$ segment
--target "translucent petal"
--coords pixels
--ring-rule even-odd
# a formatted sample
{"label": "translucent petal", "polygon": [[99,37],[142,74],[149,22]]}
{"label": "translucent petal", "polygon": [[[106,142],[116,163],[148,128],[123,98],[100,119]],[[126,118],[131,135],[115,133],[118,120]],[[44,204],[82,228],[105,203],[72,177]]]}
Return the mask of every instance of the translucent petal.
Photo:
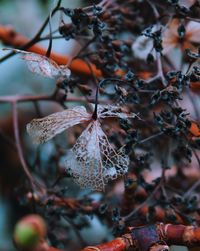
{"label": "translucent petal", "polygon": [[98,117],[100,118],[113,117],[117,117],[122,119],[133,118],[137,116],[136,114],[132,113],[133,114],[128,114],[122,111],[121,107],[120,106],[106,105],[98,105]]}
{"label": "translucent petal", "polygon": [[186,27],[186,36],[187,36],[189,41],[197,43],[200,43],[200,23],[192,21],[188,22],[188,23]]}
{"label": "translucent petal", "polygon": [[117,152],[111,145],[108,140],[106,135],[102,130],[97,119],[96,121],[91,122],[77,140],[76,144],[73,147],[69,152],[66,161],[66,167],[69,172],[72,176],[77,184],[84,188],[90,188],[93,190],[97,190],[101,191],[104,190],[106,183],[111,179],[115,179],[120,176],[126,173],[128,169],[129,159],[127,155],[124,152],[123,148]]}
{"label": "translucent petal", "polygon": [[[152,50],[153,46],[153,42],[152,39],[149,38],[144,36],[139,36],[133,43],[131,48],[134,54],[134,57],[137,58],[144,60],[146,60],[146,59],[148,55]],[[152,53],[155,58],[156,55],[154,49]]]}
{"label": "translucent petal", "polygon": [[86,108],[82,106],[78,106],[71,109],[68,109],[64,111],[55,113],[52,114],[43,118],[37,119],[33,119],[27,126],[27,131],[30,135],[35,143],[39,144],[47,141],[68,128],[85,121],[88,121],[91,117],[91,115],[87,113]]}
{"label": "translucent petal", "polygon": [[62,76],[65,77],[69,77],[71,73],[71,72],[66,66],[62,65],[59,66],[56,62],[45,56],[34,53],[21,50],[13,49],[5,49],[7,50],[11,50],[22,54],[22,56],[21,58],[25,60],[30,71],[37,74],[47,77],[52,78],[57,78]]}

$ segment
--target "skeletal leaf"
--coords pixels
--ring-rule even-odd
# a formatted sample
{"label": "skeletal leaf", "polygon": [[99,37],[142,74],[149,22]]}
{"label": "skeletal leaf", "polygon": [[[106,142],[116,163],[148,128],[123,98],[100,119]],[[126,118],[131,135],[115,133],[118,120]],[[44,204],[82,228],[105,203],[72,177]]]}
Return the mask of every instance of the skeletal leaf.
{"label": "skeletal leaf", "polygon": [[86,110],[84,106],[78,106],[71,109],[68,109],[61,112],[54,113],[50,115],[43,118],[37,119],[33,119],[27,126],[27,131],[30,135],[35,143],[39,144],[47,141],[54,137],[54,136],[75,125],[89,120],[91,116]]}
{"label": "skeletal leaf", "polygon": [[52,138],[57,134],[77,124],[84,122],[90,122],[88,126],[79,137],[73,147],[68,153],[66,160],[66,168],[72,176],[77,184],[84,188],[89,188],[100,191],[104,190],[107,182],[125,174],[128,171],[129,157],[125,154],[124,147],[117,151],[114,148],[109,142],[107,137],[100,126],[99,118],[114,117],[124,118],[135,117],[135,114],[127,114],[121,111],[121,109],[117,106],[104,106],[98,105],[98,113],[97,120],[92,120],[92,114],[88,113],[84,107],[80,106],[50,115],[41,119],[35,119],[27,125],[27,131],[36,143],[43,143]]}
{"label": "skeletal leaf", "polygon": [[51,78],[68,77],[70,76],[71,72],[65,65],[61,65],[59,66],[56,62],[49,58],[45,56],[34,53],[16,49],[5,48],[4,50],[11,50],[15,52],[20,53],[22,54],[21,58],[25,60],[30,71],[37,74],[47,77]]}
{"label": "skeletal leaf", "polygon": [[120,106],[108,105],[98,105],[98,117],[100,118],[113,117],[117,117],[123,119],[131,118],[135,118],[137,115],[133,113],[134,114],[128,114],[122,111],[121,107]]}
{"label": "skeletal leaf", "polygon": [[77,184],[84,188],[89,188],[100,191],[104,190],[106,184],[108,180],[112,180],[126,173],[128,169],[129,159],[127,155],[124,152],[123,148],[117,152],[112,146],[109,142],[107,137],[101,128],[98,120],[97,120],[90,123],[77,140],[76,143],[69,152],[66,161],[66,167],[69,172],[72,176]]}

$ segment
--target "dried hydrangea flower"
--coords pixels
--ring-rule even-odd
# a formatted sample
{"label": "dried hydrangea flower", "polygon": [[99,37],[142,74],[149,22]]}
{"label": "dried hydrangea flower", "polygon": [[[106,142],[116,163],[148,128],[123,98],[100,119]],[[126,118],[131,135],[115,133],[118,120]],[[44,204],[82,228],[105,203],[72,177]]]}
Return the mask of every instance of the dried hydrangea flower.
{"label": "dried hydrangea flower", "polygon": [[9,48],[4,48],[4,50],[11,50],[15,52],[20,53],[22,54],[21,58],[26,61],[28,67],[31,72],[47,77],[56,79],[60,77],[66,77],[68,78],[71,74],[71,73],[70,69],[65,66],[67,65],[58,65],[56,62],[49,58],[43,55],[38,54],[21,50]]}
{"label": "dried hydrangea flower", "polygon": [[177,47],[181,48],[183,50],[187,48],[196,51],[196,49],[193,45],[193,43],[197,43],[198,44],[200,40],[200,25],[198,22],[190,21],[185,25],[185,33],[183,39],[180,39],[178,32],[178,29],[181,23],[180,23],[179,19],[173,18],[175,19],[172,19],[167,28],[164,32],[163,35],[163,54],[166,54],[173,49]]}
{"label": "dried hydrangea flower", "polygon": [[128,170],[129,158],[126,154],[123,147],[117,152],[111,144],[110,144],[106,135],[102,130],[99,119],[109,117],[117,117],[125,119],[137,116],[136,114],[127,114],[121,111],[121,108],[117,106],[107,105],[98,105],[97,114],[97,119],[92,119],[92,114],[88,113],[83,106],[79,106],[60,112],[55,113],[44,118],[32,120],[27,126],[27,131],[36,143],[43,143],[52,138],[57,134],[77,124],[85,122],[89,122],[89,124],[79,137],[76,143],[68,153],[66,161],[66,169],[70,172],[76,183],[85,188],[86,187],[96,190],[104,190],[105,186],[108,181],[116,178],[125,174]]}
{"label": "dried hydrangea flower", "polygon": [[[155,59],[156,55],[156,51],[152,49],[155,47],[154,46],[153,39],[149,37],[142,35],[140,37],[139,35],[133,43],[131,47],[133,53],[135,57],[142,60],[146,60],[147,57],[149,53],[151,53]],[[157,28],[156,26],[153,26],[151,32],[156,32]]]}
{"label": "dried hydrangea flower", "polygon": [[101,128],[99,121],[96,120],[91,122],[81,135],[77,140],[75,144],[69,152],[66,160],[66,164],[67,168],[77,184],[84,188],[89,188],[100,191],[104,190],[106,183],[110,180],[116,179],[118,177],[123,175],[127,172],[129,163],[129,158],[125,153],[123,148],[116,152],[109,142],[107,137]]}

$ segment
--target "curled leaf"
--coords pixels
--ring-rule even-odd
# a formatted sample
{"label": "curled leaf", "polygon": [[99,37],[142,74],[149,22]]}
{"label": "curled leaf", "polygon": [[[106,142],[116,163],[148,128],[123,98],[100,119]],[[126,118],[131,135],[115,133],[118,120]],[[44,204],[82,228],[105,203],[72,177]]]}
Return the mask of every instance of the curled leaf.
{"label": "curled leaf", "polygon": [[47,141],[54,137],[54,136],[75,125],[89,120],[91,116],[86,110],[84,106],[78,106],[71,109],[68,109],[61,112],[54,113],[50,115],[43,118],[37,119],[33,119],[27,126],[27,131],[30,135],[35,143],[39,144]]}
{"label": "curled leaf", "polygon": [[107,137],[101,128],[101,127],[98,120],[91,122],[78,139],[76,143],[73,147],[69,152],[66,161],[66,167],[69,172],[72,176],[77,184],[84,188],[89,188],[100,191],[104,190],[105,186],[107,182],[125,174],[128,169],[129,160],[128,156],[124,153],[124,149],[122,148],[117,152],[112,146],[109,142]]}
{"label": "curled leaf", "polygon": [[47,77],[51,78],[68,77],[70,76],[71,72],[65,65],[61,65],[59,66],[56,62],[49,58],[43,55],[41,55],[34,53],[16,49],[5,48],[4,50],[11,50],[15,52],[23,54],[21,58],[25,60],[30,71],[37,74]]}

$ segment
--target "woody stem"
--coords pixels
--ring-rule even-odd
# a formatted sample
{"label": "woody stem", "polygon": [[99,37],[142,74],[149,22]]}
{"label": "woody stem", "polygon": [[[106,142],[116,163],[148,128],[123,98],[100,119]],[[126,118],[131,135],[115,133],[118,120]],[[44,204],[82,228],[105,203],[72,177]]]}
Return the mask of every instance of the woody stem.
{"label": "woody stem", "polygon": [[98,101],[99,87],[103,80],[99,82],[96,89],[95,102],[95,107],[92,117],[95,121],[97,119],[97,115]]}
{"label": "woody stem", "polygon": [[110,81],[115,81],[119,82],[126,83],[126,81],[120,79],[110,78],[106,78],[108,79],[104,79],[99,82],[96,89],[95,102],[95,107],[92,117],[95,121],[97,119],[97,115],[98,101],[99,89],[101,85],[105,82]]}

